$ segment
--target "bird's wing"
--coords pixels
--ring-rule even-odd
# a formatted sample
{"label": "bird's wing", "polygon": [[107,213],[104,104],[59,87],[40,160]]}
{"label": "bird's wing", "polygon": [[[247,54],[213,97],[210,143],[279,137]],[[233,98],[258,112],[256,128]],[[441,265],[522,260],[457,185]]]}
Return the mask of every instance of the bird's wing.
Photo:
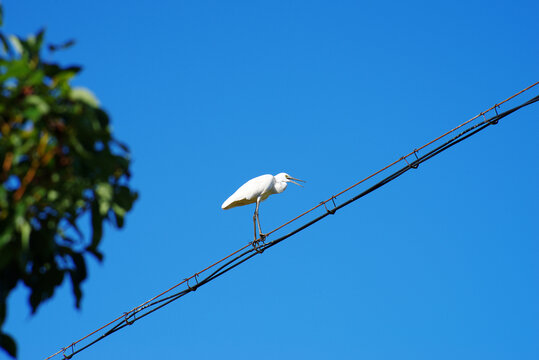
{"label": "bird's wing", "polygon": [[239,200],[236,200],[229,198],[222,204],[222,209],[226,210],[229,209],[236,207],[245,205],[253,203],[257,202],[256,201],[256,199],[252,200],[243,199]]}
{"label": "bird's wing", "polygon": [[[268,192],[271,188],[274,180],[272,175],[263,175],[258,177],[257,177],[250,180],[244,184],[222,204],[222,209],[228,209],[239,206],[255,203],[258,197],[259,196]],[[266,196],[264,199],[268,197]]]}

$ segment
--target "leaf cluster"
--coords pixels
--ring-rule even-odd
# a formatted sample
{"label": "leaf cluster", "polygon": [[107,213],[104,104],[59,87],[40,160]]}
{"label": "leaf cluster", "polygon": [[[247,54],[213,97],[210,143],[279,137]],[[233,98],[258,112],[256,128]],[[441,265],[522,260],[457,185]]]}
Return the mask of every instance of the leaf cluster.
{"label": "leaf cluster", "polygon": [[[7,296],[21,280],[30,290],[29,302],[33,314],[43,301],[52,297],[56,288],[68,277],[71,281],[77,308],[82,298],[81,284],[87,276],[85,255],[90,254],[101,261],[103,256],[99,250],[105,222],[121,229],[126,214],[132,207],[138,195],[129,187],[130,161],[128,148],[113,137],[107,113],[101,108],[97,99],[88,89],[72,87],[71,82],[81,69],[75,66],[65,66],[42,59],[44,30],[26,39],[0,34],[1,47],[0,70],[0,328],[5,319]],[[0,346],[12,356],[16,355],[16,344],[10,336],[0,331]],[[90,233],[86,234],[79,228],[82,216],[91,219]],[[49,46],[50,52],[72,46],[72,41],[58,46]]]}

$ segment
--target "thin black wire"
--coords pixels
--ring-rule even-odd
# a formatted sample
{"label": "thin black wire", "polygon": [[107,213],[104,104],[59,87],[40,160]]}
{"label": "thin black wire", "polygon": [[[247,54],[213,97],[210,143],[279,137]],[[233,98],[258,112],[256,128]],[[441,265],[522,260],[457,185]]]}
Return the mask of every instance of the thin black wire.
{"label": "thin black wire", "polygon": [[[186,289],[162,299],[156,300],[130,313],[127,313],[124,319],[119,321],[115,326],[97,338],[93,341],[73,352],[68,356],[64,355],[65,358],[69,358],[108,336],[128,326],[159,309],[173,302],[213,280],[221,276],[255,256],[261,254],[266,250],[278,244],[299,232],[309,227],[329,215],[333,215],[338,210],[356,201],[370,193],[396,179],[411,169],[417,169],[419,165],[444,151],[476,134],[489,126],[497,124],[499,120],[524,107],[539,101],[539,95],[524,103],[492,117],[470,127],[466,129],[444,143],[401,168],[359,194],[336,206],[310,221],[288,233],[276,239],[246,250],[224,264],[203,279],[197,282],[196,285],[190,286]],[[136,315],[150,308],[151,309],[138,316]]]}

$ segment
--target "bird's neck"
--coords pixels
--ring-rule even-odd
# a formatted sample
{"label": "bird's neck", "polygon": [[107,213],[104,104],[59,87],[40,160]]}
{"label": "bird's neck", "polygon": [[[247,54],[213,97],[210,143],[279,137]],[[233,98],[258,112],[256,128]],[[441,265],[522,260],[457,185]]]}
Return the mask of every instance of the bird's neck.
{"label": "bird's neck", "polygon": [[281,193],[285,190],[287,186],[287,182],[282,181],[280,182],[276,182],[274,186],[274,189],[275,193]]}

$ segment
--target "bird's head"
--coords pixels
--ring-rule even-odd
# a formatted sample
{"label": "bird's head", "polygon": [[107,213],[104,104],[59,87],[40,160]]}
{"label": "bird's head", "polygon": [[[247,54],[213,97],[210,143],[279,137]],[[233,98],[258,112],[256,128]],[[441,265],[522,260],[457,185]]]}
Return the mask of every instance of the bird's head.
{"label": "bird's head", "polygon": [[306,181],[299,179],[293,177],[286,173],[280,173],[276,175],[275,174],[275,179],[279,182],[284,182],[286,183],[291,182],[302,187],[304,186],[300,184],[295,181],[305,182],[307,182]]}

